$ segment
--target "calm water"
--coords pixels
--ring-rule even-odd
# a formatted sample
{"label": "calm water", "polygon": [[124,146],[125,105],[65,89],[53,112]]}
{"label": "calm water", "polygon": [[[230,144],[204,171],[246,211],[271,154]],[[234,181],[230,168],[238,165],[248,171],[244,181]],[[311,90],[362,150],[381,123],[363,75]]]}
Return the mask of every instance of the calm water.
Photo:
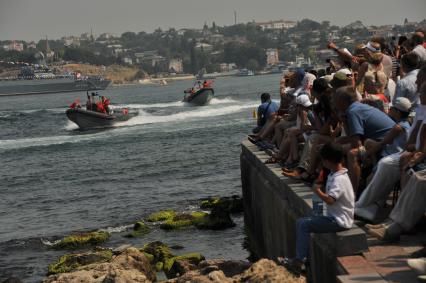
{"label": "calm water", "polygon": [[123,238],[125,226],[155,211],[170,208],[183,211],[196,209],[198,199],[208,196],[226,196],[241,193],[239,164],[240,142],[254,125],[251,112],[259,103],[259,92],[268,91],[277,99],[279,75],[217,79],[214,86],[216,94],[210,105],[202,107],[192,107],[182,103],[183,90],[192,85],[190,81],[175,82],[167,86],[130,86],[108,89],[101,93],[111,98],[112,103],[126,106],[138,112],[138,116],[114,128],[100,131],[78,131],[76,126],[68,121],[64,113],[67,106],[78,96],[85,102],[85,93],[71,93],[8,97],[0,97],[0,194],[0,280],[13,274],[25,282],[38,282],[46,273],[48,264],[66,252],[50,250],[48,243],[72,232],[103,229],[114,232],[111,240],[103,246],[114,247],[123,244],[141,245],[152,240],[160,240],[170,244],[181,244],[186,248],[178,253],[199,251],[208,258],[243,259],[249,254],[241,247],[244,237],[242,216],[234,217],[237,227],[223,231],[208,231],[190,230],[167,232],[157,229],[144,237],[136,239]]}

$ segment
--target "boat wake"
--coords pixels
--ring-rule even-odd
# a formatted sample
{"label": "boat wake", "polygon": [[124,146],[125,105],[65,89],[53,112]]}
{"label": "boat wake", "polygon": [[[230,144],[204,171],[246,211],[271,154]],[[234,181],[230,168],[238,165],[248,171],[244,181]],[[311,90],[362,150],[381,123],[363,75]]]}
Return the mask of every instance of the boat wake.
{"label": "boat wake", "polygon": [[[73,144],[83,142],[89,142],[93,140],[105,139],[128,132],[127,128],[140,125],[144,125],[164,123],[174,124],[170,127],[160,129],[163,131],[168,130],[172,131],[182,129],[189,125],[200,127],[213,127],[217,125],[209,123],[209,126],[201,123],[189,123],[185,126],[180,122],[185,121],[189,121],[201,118],[211,118],[219,116],[223,116],[245,111],[258,105],[256,101],[237,101],[239,105],[235,105],[234,100],[225,98],[226,99],[214,99],[211,105],[200,107],[189,107],[180,112],[169,114],[171,115],[157,115],[149,113],[141,108],[137,110],[139,114],[127,121],[118,123],[114,125],[114,135],[111,136],[111,130],[93,133],[87,133],[80,135],[70,134],[72,135],[66,135],[25,138],[20,139],[0,140],[0,150],[12,150],[24,148],[54,146],[54,145]],[[63,129],[69,132],[75,132],[79,127],[69,120]],[[181,123],[178,127],[174,126],[177,121]],[[246,114],[247,119],[243,119],[243,121],[249,120],[249,114]],[[161,104],[165,107],[171,107],[164,104]],[[149,131],[156,130],[150,127]],[[232,104],[230,105],[220,105],[222,104]],[[159,104],[150,104],[153,105],[161,105]]]}
{"label": "boat wake", "polygon": [[[120,108],[139,109],[162,108],[175,107],[191,107],[191,105],[182,101],[176,101],[174,102],[159,103],[147,104],[127,104],[113,105],[112,108]],[[210,101],[209,105],[215,105],[226,104],[237,103],[239,102],[231,98],[214,98]]]}
{"label": "boat wake", "polygon": [[131,126],[147,124],[174,122],[191,119],[197,118],[201,118],[221,116],[228,115],[239,112],[245,109],[254,107],[258,104],[250,103],[246,103],[246,104],[226,106],[220,108],[207,106],[198,108],[196,110],[180,112],[169,115],[154,115],[140,109],[137,116],[127,121],[121,123],[117,123],[115,127]]}

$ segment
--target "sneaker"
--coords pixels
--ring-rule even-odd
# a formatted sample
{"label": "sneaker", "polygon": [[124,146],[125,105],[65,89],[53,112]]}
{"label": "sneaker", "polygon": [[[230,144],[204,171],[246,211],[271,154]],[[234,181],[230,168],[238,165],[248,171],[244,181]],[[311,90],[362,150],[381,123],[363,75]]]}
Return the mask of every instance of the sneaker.
{"label": "sneaker", "polygon": [[365,207],[355,207],[354,211],[355,215],[364,219],[371,221],[373,221],[375,217],[378,210],[378,206],[375,204]]}
{"label": "sneaker", "polygon": [[367,224],[364,226],[368,229],[373,229],[386,228],[386,224],[385,223],[382,223],[378,224]]}
{"label": "sneaker", "polygon": [[379,224],[367,224],[366,223],[365,228],[369,229],[373,229],[384,228],[389,226],[394,222],[390,219],[386,219],[385,221]]}
{"label": "sneaker", "polygon": [[417,278],[418,282],[426,283],[426,275],[421,275],[423,276],[418,276]]}
{"label": "sneaker", "polygon": [[389,227],[381,227],[383,228],[371,229],[367,230],[368,234],[372,235],[373,236],[382,241],[390,242],[394,242],[399,240],[399,234],[393,234],[389,233]]}
{"label": "sneaker", "polygon": [[407,263],[410,267],[412,269],[415,271],[420,275],[426,275],[426,258],[419,258],[415,259],[409,259],[408,258]]}

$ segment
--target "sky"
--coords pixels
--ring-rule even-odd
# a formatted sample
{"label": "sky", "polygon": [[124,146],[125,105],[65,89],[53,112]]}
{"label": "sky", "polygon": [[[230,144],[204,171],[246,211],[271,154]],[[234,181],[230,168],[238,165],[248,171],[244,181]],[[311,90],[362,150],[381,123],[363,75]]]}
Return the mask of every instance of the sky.
{"label": "sky", "polygon": [[359,20],[368,25],[402,24],[406,17],[410,21],[420,21],[426,18],[426,0],[255,0],[80,0],[0,0],[0,40],[38,40],[47,36],[52,39],[58,39],[63,36],[76,35],[92,30],[97,35],[107,32],[119,35],[127,31],[138,32],[142,31],[151,32],[159,27],[163,29],[173,28],[202,28],[205,22],[210,26],[213,21],[220,26],[234,24],[234,11],[237,11],[237,23],[245,23],[251,21],[263,21],[284,19],[297,21],[307,18],[317,21],[329,20],[332,24],[341,26]]}

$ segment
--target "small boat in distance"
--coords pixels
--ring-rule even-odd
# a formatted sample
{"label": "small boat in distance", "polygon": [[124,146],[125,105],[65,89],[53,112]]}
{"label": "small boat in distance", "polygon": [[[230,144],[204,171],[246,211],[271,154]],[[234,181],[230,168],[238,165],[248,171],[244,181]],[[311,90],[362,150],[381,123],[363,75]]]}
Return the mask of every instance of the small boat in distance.
{"label": "small boat in distance", "polygon": [[202,85],[200,81],[198,81],[198,88],[195,86],[191,88],[184,91],[185,95],[183,101],[191,104],[196,106],[200,106],[205,105],[210,102],[214,95],[214,91],[211,85],[212,85],[212,81],[204,81]]}
{"label": "small boat in distance", "polygon": [[81,130],[94,129],[113,127],[115,123],[127,121],[135,115],[130,114],[128,108],[119,108],[111,109],[109,106],[109,100],[102,96],[100,100],[95,98],[98,94],[92,93],[92,97],[88,95],[88,100],[86,104],[86,109],[82,108],[78,100],[71,104],[69,109],[66,110],[66,114],[69,120],[73,122],[78,125]]}

